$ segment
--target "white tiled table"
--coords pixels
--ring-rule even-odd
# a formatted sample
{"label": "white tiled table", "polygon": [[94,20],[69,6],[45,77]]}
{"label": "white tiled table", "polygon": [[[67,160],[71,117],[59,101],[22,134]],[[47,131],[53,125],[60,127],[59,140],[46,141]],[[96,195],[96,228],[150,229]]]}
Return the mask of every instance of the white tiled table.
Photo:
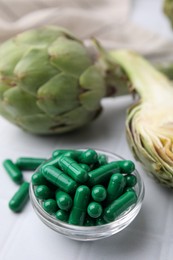
{"label": "white tiled table", "polygon": [[[145,199],[141,210],[138,216],[130,226],[121,232],[109,238],[93,242],[79,242],[67,239],[51,230],[42,223],[35,214],[29,202],[22,214],[13,214],[8,208],[8,201],[17,189],[16,185],[12,183],[2,167],[2,161],[7,158],[15,159],[21,156],[30,156],[49,157],[53,149],[62,148],[78,148],[93,147],[107,150],[121,155],[126,158],[134,160],[127,145],[125,135],[125,115],[127,107],[133,102],[130,96],[113,99],[112,98],[103,102],[104,110],[103,114],[94,122],[89,126],[84,129],[67,135],[52,137],[41,137],[27,134],[0,117],[0,260],[49,260],[55,260],[59,259],[66,260],[96,260],[94,259],[104,260],[172,260],[173,252],[173,205],[172,200],[173,196],[173,192],[160,186],[143,171],[140,165],[136,163],[138,170],[141,174],[145,183],[146,191]],[[134,5],[133,18],[140,23],[142,23],[139,12],[144,11],[144,6],[148,6],[143,0]],[[167,29],[167,37],[170,32],[166,21],[162,26]],[[158,20],[160,15],[159,12],[154,12]],[[27,172],[24,177],[29,180],[30,176]],[[151,18],[152,29],[156,29]],[[158,2],[149,0],[145,2]],[[146,21],[142,24],[147,26]]]}

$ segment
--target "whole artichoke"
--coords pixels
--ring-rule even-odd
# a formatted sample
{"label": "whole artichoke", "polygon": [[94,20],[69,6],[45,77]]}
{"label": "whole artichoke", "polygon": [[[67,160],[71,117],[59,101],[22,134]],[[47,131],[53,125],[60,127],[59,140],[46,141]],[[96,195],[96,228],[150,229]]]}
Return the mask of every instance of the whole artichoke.
{"label": "whole artichoke", "polygon": [[[101,107],[100,102],[102,98],[110,94],[116,85],[121,92],[121,86],[118,83],[118,76],[115,80],[113,76],[115,69],[111,71],[111,65],[105,63],[103,58],[93,57],[83,43],[65,29],[57,27],[48,27],[33,30],[22,33],[2,44],[0,48],[0,114],[13,123],[30,132],[38,134],[45,134],[64,133],[85,125],[98,116],[101,111]],[[122,87],[122,92],[126,89]]]}

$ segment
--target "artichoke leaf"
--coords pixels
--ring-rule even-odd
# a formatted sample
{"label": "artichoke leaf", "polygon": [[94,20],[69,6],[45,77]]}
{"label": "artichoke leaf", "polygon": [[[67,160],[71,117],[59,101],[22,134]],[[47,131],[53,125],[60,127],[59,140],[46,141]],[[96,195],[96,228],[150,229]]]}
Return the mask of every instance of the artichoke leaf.
{"label": "artichoke leaf", "polygon": [[1,77],[12,77],[14,81],[14,78],[13,71],[16,65],[22,57],[26,49],[26,47],[22,45],[20,45],[20,47],[16,44],[14,40],[11,39],[1,45],[0,52],[0,73]]}
{"label": "artichoke leaf", "polygon": [[52,64],[57,68],[60,70],[70,74],[71,75],[77,77],[81,75],[83,71],[89,67],[92,63],[92,61],[90,57],[87,52],[86,48],[79,42],[63,37],[59,37],[56,41],[55,40],[49,48],[48,47],[48,52],[50,56],[51,64]]}
{"label": "artichoke leaf", "polygon": [[81,93],[79,97],[80,102],[87,110],[92,111],[99,108],[100,106],[100,100],[106,95],[106,91],[104,78],[98,66],[90,66],[81,76],[79,81],[81,88]]}
{"label": "artichoke leaf", "polygon": [[55,120],[55,121],[49,116],[45,114],[39,113],[41,114],[30,115],[22,116],[18,117],[17,121],[18,123],[24,130],[34,134],[48,134],[53,132],[52,129],[56,124],[56,126],[62,123]]}
{"label": "artichoke leaf", "polygon": [[3,104],[4,108],[11,116],[15,118],[19,117],[23,115],[33,115],[41,112],[36,103],[36,99],[31,95],[27,93],[20,88],[19,87],[15,87],[7,90],[3,95],[3,101],[1,101]]}
{"label": "artichoke leaf", "polygon": [[78,80],[68,74],[64,73],[60,73],[60,74],[52,78],[45,84],[41,87],[39,88],[37,97],[38,97],[37,105],[45,112],[53,116],[61,114],[73,109],[79,105],[78,96],[79,93]]}
{"label": "artichoke leaf", "polygon": [[26,91],[32,94],[36,95],[38,88],[40,87],[50,79],[59,73],[58,69],[54,68],[49,62],[49,57],[47,51],[47,49],[38,49],[34,47],[35,48],[30,48],[28,51],[17,64],[14,70],[14,73],[18,79],[19,85]]}
{"label": "artichoke leaf", "polygon": [[69,112],[65,113],[58,117],[55,118],[58,119],[59,119],[60,123],[66,125],[76,125],[78,126],[88,124],[86,123],[90,121],[95,117],[96,113],[96,112],[91,113],[84,108],[83,106],[80,106],[74,109]]}
{"label": "artichoke leaf", "polygon": [[43,28],[39,28],[36,30],[30,30],[18,35],[15,39],[15,41],[17,44],[21,44],[22,43],[23,45],[36,46],[39,48],[43,48],[47,47],[53,43],[58,37],[65,36],[75,40],[77,40],[69,31],[63,28],[56,26],[48,26]]}

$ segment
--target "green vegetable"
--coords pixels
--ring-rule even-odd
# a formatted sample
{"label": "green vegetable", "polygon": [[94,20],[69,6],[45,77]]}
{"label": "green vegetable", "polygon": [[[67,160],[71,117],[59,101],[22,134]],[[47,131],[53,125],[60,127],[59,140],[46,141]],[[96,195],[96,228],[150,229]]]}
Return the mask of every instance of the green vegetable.
{"label": "green vegetable", "polygon": [[51,134],[68,132],[80,127],[90,122],[98,116],[102,111],[100,102],[103,97],[116,93],[122,94],[127,92],[127,88],[121,87],[127,83],[122,81],[122,74],[120,69],[115,70],[109,63],[105,63],[104,58],[99,55],[93,56],[82,42],[65,29],[57,27],[48,27],[25,32],[6,42],[0,46],[0,114],[8,120],[29,132],[39,134]]}
{"label": "green vegetable", "polygon": [[162,73],[158,71],[143,58],[133,52],[127,51],[114,51],[110,53],[110,59],[121,66],[127,74],[134,88],[141,98],[132,106],[128,110],[126,122],[126,131],[129,145],[135,156],[144,166],[147,172],[152,173],[158,181],[170,187],[173,187],[173,112],[173,90],[172,83]]}

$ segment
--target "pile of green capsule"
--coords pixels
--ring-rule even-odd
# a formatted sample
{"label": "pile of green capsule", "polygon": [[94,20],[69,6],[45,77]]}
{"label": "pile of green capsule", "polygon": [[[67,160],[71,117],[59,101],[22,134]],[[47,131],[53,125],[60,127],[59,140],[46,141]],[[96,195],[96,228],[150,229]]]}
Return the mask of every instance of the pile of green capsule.
{"label": "pile of green capsule", "polygon": [[121,214],[137,202],[137,196],[134,188],[137,182],[136,176],[133,173],[135,169],[134,162],[127,160],[113,161],[109,162],[107,157],[103,154],[99,154],[95,150],[89,149],[87,150],[55,150],[52,155],[51,159],[43,163],[32,176],[31,180],[33,185],[35,195],[43,209],[57,219],[73,225],[86,226],[102,225],[113,221]]}

